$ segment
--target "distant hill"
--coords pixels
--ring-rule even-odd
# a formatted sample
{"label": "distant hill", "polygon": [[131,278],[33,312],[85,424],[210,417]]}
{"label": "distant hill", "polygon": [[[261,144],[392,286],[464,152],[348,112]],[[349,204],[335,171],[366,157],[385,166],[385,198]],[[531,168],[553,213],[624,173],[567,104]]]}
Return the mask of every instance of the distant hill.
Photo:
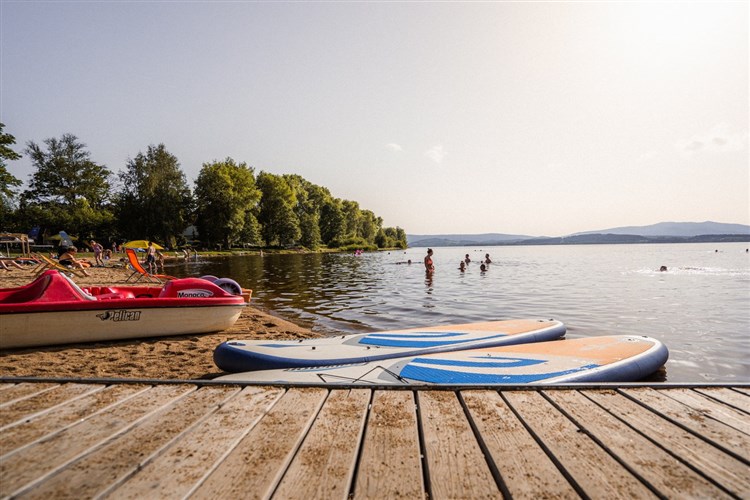
{"label": "distant hill", "polygon": [[475,234],[407,235],[407,243],[412,247],[472,246],[586,244],[649,243],[704,242],[750,241],[750,225],[720,223],[707,221],[698,223],[694,222],[664,222],[646,226],[629,226],[576,233],[561,237],[537,237],[497,233]]}
{"label": "distant hill", "polygon": [[427,235],[407,235],[407,242],[410,246],[423,247],[436,246],[434,247],[449,246],[498,245],[518,241],[533,239],[533,236],[523,235],[516,235],[496,233],[486,233],[484,234],[449,234]]}
{"label": "distant hill", "polygon": [[746,225],[721,223],[706,221],[704,222],[663,222],[647,226],[630,226],[576,233],[571,236],[590,234],[610,234],[652,236],[669,236],[690,237],[704,235],[731,234],[750,234],[750,226]]}

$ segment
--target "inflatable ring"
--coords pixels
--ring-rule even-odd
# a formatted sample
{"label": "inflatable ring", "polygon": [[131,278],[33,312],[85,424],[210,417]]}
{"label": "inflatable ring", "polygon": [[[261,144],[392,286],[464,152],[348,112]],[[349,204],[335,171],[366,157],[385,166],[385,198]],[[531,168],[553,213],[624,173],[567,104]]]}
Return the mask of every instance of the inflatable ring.
{"label": "inflatable ring", "polygon": [[214,280],[214,284],[222,289],[227,292],[234,295],[242,295],[242,289],[240,285],[235,281],[231,279],[227,278],[222,278],[215,281]]}
{"label": "inflatable ring", "polygon": [[200,279],[203,279],[213,283],[217,281],[219,278],[215,276],[211,275],[204,275],[206,276],[201,276]]}

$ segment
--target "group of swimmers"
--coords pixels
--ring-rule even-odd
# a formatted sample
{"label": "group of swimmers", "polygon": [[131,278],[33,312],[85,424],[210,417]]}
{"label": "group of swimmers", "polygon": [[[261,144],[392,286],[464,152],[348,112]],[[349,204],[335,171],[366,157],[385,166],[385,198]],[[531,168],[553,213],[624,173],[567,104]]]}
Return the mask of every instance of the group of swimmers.
{"label": "group of swimmers", "polygon": [[[480,271],[485,272],[488,268],[489,264],[492,262],[488,253],[484,255],[485,257],[484,261],[480,261]],[[466,270],[466,267],[471,261],[469,254],[466,254],[464,259],[460,261],[458,269],[463,272]]]}
{"label": "group of swimmers", "polygon": [[[424,259],[424,263],[427,274],[434,272],[435,267],[432,259],[433,251],[430,247],[429,249],[428,247],[427,254]],[[484,272],[487,270],[489,265],[492,261],[490,257],[489,253],[487,253],[484,260],[480,262],[480,271]],[[467,266],[471,261],[469,254],[466,254],[464,259],[460,261],[458,269],[462,272],[465,272]]]}

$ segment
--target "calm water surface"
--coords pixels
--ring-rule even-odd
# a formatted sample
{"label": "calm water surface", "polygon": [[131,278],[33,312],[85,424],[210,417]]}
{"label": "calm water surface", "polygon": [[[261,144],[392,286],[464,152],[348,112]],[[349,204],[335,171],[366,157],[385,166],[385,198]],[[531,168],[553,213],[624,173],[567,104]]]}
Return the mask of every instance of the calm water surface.
{"label": "calm water surface", "polygon": [[[747,243],[705,244],[619,245],[436,248],[433,260],[437,269],[431,277],[426,276],[422,262],[426,248],[363,254],[327,254],[244,256],[201,260],[168,268],[168,273],[180,276],[214,275],[233,278],[243,286],[252,289],[254,305],[321,332],[357,332],[527,317],[556,318],[567,324],[569,338],[622,333],[648,335],[663,341],[670,350],[666,379],[671,382],[750,382],[750,254],[746,252]],[[488,271],[481,273],[478,262],[489,252],[493,261]],[[459,262],[467,252],[473,261],[463,273],[458,269]],[[668,272],[657,271],[662,264],[668,267]]]}

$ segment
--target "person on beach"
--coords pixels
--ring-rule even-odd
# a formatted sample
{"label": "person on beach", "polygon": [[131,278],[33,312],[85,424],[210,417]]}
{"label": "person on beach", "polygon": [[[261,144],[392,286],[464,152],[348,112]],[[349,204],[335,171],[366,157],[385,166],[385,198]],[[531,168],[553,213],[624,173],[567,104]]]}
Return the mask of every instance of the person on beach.
{"label": "person on beach", "polygon": [[77,247],[71,246],[59,257],[58,262],[61,265],[76,268],[82,271],[85,276],[90,276],[90,274],[86,271],[85,266],[83,261],[76,258],[77,251]]}
{"label": "person on beach", "polygon": [[485,264],[483,262],[480,266],[480,272],[485,272],[486,270],[487,269]]}
{"label": "person on beach", "polygon": [[430,247],[429,249],[428,247],[427,254],[424,259],[424,263],[425,267],[427,273],[431,273],[435,270],[434,264],[432,259],[433,251]]}
{"label": "person on beach", "polygon": [[485,256],[485,262],[486,264],[490,264],[492,262],[490,258],[490,255],[487,253]]}
{"label": "person on beach", "polygon": [[469,264],[471,261],[469,254],[466,254],[464,260],[465,264]]}
{"label": "person on beach", "polygon": [[10,265],[19,269],[23,269],[25,268],[15,261],[16,260],[3,258],[4,259],[0,259],[0,268],[10,272],[10,268],[8,267],[9,263]]}
{"label": "person on beach", "polygon": [[146,251],[146,267],[149,273],[154,273],[156,269],[156,249],[153,245],[153,241],[149,241]]}
{"label": "person on beach", "polygon": [[95,261],[95,265],[98,266],[104,267],[104,263],[102,258],[104,249],[102,245],[91,239],[90,245],[92,249],[94,255]]}
{"label": "person on beach", "polygon": [[164,255],[161,251],[157,250],[156,251],[156,267],[157,271],[160,267],[163,273],[164,270],[165,257]]}
{"label": "person on beach", "polygon": [[466,264],[465,261],[461,260],[459,264],[459,269],[461,272],[465,272],[466,268]]}

